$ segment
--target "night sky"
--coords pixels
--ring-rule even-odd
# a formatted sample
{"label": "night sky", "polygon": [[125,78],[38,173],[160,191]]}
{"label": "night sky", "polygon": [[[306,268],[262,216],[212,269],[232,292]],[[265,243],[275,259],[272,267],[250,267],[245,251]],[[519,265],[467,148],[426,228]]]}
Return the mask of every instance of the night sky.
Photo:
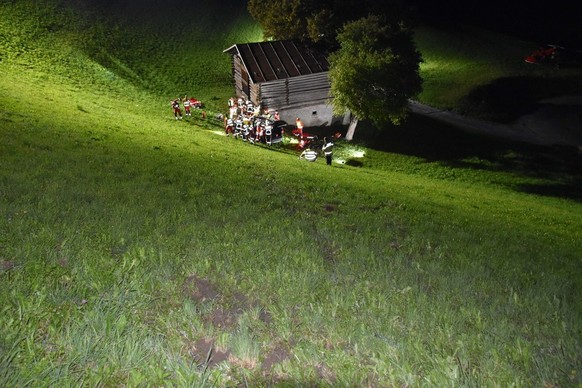
{"label": "night sky", "polygon": [[476,2],[459,0],[441,1],[435,0],[415,0],[418,5],[421,16],[426,23],[452,28],[464,24],[477,25],[539,43],[553,43],[582,49],[582,0],[557,0],[553,1],[541,0],[526,1],[522,0],[495,0]]}

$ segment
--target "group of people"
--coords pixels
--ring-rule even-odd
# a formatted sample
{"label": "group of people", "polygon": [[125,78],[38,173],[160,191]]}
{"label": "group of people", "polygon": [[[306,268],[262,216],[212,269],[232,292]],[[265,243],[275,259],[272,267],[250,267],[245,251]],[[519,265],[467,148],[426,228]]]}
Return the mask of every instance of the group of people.
{"label": "group of people", "polygon": [[[237,98],[231,97],[228,101],[229,113],[224,118],[224,123],[225,133],[227,137],[239,138],[243,141],[253,144],[260,143],[270,145],[283,139],[283,127],[288,124],[281,120],[277,110],[261,109],[261,105],[255,105],[252,101],[241,98]],[[298,159],[304,159],[312,162],[316,161],[320,152],[325,156],[327,165],[332,165],[333,151],[334,144],[331,138],[324,138],[323,144],[320,151],[315,145],[317,137],[304,132],[304,126],[301,119],[297,117],[294,128],[291,133],[298,138],[299,142],[298,146],[302,151]]]}
{"label": "group of people", "polygon": [[261,112],[261,105],[255,105],[252,101],[243,99],[241,96],[237,98],[231,97],[228,101],[229,113],[228,117],[231,119],[240,118],[247,118],[260,116],[262,114],[275,121],[279,121],[280,119],[278,111],[272,110],[265,108],[263,112]]}
{"label": "group of people", "polygon": [[[240,98],[231,97],[228,101],[229,112],[227,116],[220,115],[219,120],[224,119],[224,128],[226,136],[235,138],[253,144],[261,143],[269,145],[283,140],[285,122],[281,120],[277,110],[261,109],[260,105],[256,105],[251,101]],[[333,149],[334,145],[331,139],[325,138],[320,150],[314,146],[314,142],[317,138],[304,132],[302,121],[297,117],[292,134],[299,139],[299,147],[302,151],[299,157],[308,161],[315,162],[320,152],[325,156],[327,165],[332,165]],[[202,103],[196,99],[185,96],[172,99],[170,103],[176,120],[182,120],[184,116],[188,117],[192,116],[192,108],[202,108]],[[205,118],[204,110],[201,115]]]}
{"label": "group of people", "polygon": [[[194,108],[198,109],[202,107],[202,103],[198,100],[192,97],[188,98],[185,94],[185,96],[181,98],[179,97],[174,99],[169,102],[171,106],[176,120],[182,120],[184,115],[188,117],[191,117],[191,109]],[[203,110],[202,115],[204,119],[205,113]],[[182,112],[182,106],[184,109],[184,114]]]}
{"label": "group of people", "polygon": [[248,100],[231,98],[228,100],[229,112],[228,116],[224,118],[225,133],[227,137],[233,136],[251,144],[260,143],[270,145],[281,140],[283,135],[283,129],[280,122],[279,112],[265,109],[261,113],[261,107]]}

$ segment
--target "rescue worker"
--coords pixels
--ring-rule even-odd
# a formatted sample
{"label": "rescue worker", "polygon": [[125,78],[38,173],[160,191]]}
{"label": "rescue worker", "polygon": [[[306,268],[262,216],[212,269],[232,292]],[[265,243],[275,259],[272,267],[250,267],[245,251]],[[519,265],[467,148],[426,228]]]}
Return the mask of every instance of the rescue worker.
{"label": "rescue worker", "polygon": [[234,120],[237,117],[238,113],[238,107],[235,103],[234,105],[229,107],[229,117]]}
{"label": "rescue worker", "polygon": [[265,129],[264,133],[265,137],[265,141],[267,145],[271,145],[272,143],[272,133],[273,127],[270,121],[267,121],[266,126],[265,124]]}
{"label": "rescue worker", "polygon": [[317,153],[316,151],[309,148],[306,148],[301,154],[299,157],[299,159],[304,159],[310,162],[315,162],[317,158]]}
{"label": "rescue worker", "polygon": [[334,144],[330,141],[327,140],[327,137],[324,137],[324,144],[322,148],[323,153],[324,152],[326,159],[326,164],[331,166],[332,162],[333,148]]}
{"label": "rescue worker", "polygon": [[296,118],[296,125],[298,132],[299,137],[302,138],[303,138],[303,124],[300,118]]}
{"label": "rescue worker", "polygon": [[186,95],[183,100],[183,104],[186,116],[191,116],[190,106],[191,108],[190,100],[189,100]]}
{"label": "rescue worker", "polygon": [[260,106],[257,105],[254,109],[253,112],[253,117],[257,118],[258,117],[260,116]]}
{"label": "rescue worker", "polygon": [[180,119],[181,121],[182,117],[182,112],[180,106],[180,100],[178,97],[171,102],[171,105],[173,109],[175,117],[176,120]]}
{"label": "rescue worker", "polygon": [[235,124],[235,137],[240,137],[244,140],[242,141],[246,141],[246,134],[243,130],[243,124],[242,117],[241,119],[240,116],[236,119]]}
{"label": "rescue worker", "polygon": [[229,137],[231,133],[232,133],[234,138],[234,121],[230,118],[226,118],[225,116],[225,132],[227,137]]}

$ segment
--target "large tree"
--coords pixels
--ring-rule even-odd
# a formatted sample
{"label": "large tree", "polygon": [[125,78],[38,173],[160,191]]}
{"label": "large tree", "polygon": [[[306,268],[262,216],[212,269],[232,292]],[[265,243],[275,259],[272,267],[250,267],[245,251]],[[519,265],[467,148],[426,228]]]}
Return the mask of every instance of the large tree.
{"label": "large tree", "polygon": [[411,7],[405,5],[403,0],[264,0],[249,0],[247,8],[252,16],[263,28],[265,37],[276,39],[308,39],[315,42],[321,42],[335,47],[337,31],[346,23],[364,17],[370,14],[382,15],[389,23],[407,20],[407,24],[411,19]]}
{"label": "large tree", "polygon": [[408,100],[422,91],[422,80],[419,74],[419,67],[421,56],[414,43],[412,30],[399,23],[388,23],[383,17],[371,15],[346,24],[337,36],[341,48],[330,55],[330,76],[333,99],[332,103],[335,113],[343,113],[347,109],[358,119],[371,119],[378,127],[390,123],[398,124],[407,114]]}
{"label": "large tree", "polygon": [[249,0],[247,7],[251,15],[262,27],[266,38],[282,39],[305,38],[306,24],[306,0]]}

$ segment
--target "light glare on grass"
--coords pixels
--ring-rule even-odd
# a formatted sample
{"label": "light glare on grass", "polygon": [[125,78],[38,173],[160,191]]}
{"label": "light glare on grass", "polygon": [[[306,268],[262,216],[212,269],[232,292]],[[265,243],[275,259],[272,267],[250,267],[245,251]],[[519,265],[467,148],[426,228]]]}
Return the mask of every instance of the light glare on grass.
{"label": "light glare on grass", "polygon": [[355,146],[345,147],[343,154],[351,158],[363,158],[365,155],[365,151],[359,148],[353,147]]}

